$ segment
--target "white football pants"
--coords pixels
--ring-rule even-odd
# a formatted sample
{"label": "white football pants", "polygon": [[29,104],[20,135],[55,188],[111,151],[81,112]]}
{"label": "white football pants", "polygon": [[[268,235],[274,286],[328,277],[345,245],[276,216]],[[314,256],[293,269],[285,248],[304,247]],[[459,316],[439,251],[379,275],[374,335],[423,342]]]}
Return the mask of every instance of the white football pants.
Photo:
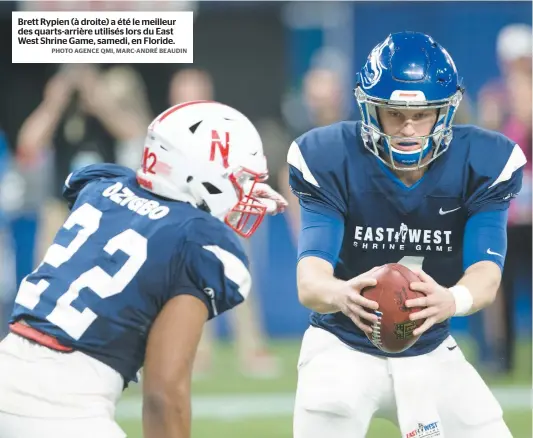
{"label": "white football pants", "polygon": [[387,358],[374,356],[351,349],[332,334],[319,328],[310,327],[304,335],[298,365],[298,381],[294,417],[294,438],[364,438],[373,417],[386,418],[398,426],[404,438],[430,437],[435,438],[513,438],[502,418],[502,411],[497,401],[478,373],[464,357],[451,335],[433,352],[420,356],[405,358]]}
{"label": "white football pants", "polygon": [[9,334],[0,344],[0,438],[122,438],[127,437],[114,420],[115,406],[121,394],[123,386],[123,379],[118,373],[106,365],[80,352],[61,353],[39,345],[13,334]]}

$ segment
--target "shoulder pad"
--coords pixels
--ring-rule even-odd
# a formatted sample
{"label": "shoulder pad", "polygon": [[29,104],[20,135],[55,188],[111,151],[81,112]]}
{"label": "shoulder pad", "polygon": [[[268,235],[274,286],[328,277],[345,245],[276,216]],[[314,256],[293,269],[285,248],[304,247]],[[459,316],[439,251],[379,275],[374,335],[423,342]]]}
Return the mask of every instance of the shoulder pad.
{"label": "shoulder pad", "polygon": [[133,170],[119,165],[104,163],[87,166],[73,172],[68,176],[64,184],[63,191],[63,196],[68,202],[70,208],[72,207],[82,189],[88,184],[94,181],[104,179],[110,179],[120,177],[134,177],[135,173]]}
{"label": "shoulder pad", "polygon": [[470,215],[481,211],[496,210],[502,210],[507,208],[511,199],[517,195],[521,188],[523,167],[527,160],[520,146],[502,134],[476,127],[466,127],[465,138],[469,143],[470,147],[468,158],[468,181],[466,202]]}
{"label": "shoulder pad", "polygon": [[350,126],[346,121],[328,126],[314,129],[296,139],[291,145],[288,152],[287,161],[290,166],[290,175],[289,182],[292,190],[297,197],[315,198],[317,202],[325,204],[344,214],[346,210],[347,189],[344,173],[346,169],[347,157],[347,139],[354,138],[346,135],[346,131]]}
{"label": "shoulder pad", "polygon": [[183,261],[174,276],[176,286],[173,294],[192,293],[200,298],[208,307],[210,319],[234,307],[241,302],[248,296],[251,286],[251,276],[248,265],[248,261],[241,244],[233,231],[217,219],[201,218],[196,218],[187,225],[187,240],[181,254]]}

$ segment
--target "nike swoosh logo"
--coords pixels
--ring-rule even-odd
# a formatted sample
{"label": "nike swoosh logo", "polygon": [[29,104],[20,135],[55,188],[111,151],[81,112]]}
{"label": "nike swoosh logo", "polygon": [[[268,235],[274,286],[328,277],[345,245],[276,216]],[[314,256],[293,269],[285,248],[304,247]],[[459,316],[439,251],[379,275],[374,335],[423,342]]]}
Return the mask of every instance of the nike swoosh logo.
{"label": "nike swoosh logo", "polygon": [[459,210],[462,207],[458,207],[454,209],[445,211],[445,210],[442,209],[442,206],[439,211],[440,216],[441,215],[445,215],[452,212]]}
{"label": "nike swoosh logo", "polygon": [[499,253],[493,251],[489,248],[490,249],[487,249],[486,253],[490,255],[495,255],[503,258],[503,255]]}
{"label": "nike swoosh logo", "polygon": [[455,345],[451,347],[447,347],[449,351],[451,351],[455,349],[456,347],[457,349],[457,345]]}

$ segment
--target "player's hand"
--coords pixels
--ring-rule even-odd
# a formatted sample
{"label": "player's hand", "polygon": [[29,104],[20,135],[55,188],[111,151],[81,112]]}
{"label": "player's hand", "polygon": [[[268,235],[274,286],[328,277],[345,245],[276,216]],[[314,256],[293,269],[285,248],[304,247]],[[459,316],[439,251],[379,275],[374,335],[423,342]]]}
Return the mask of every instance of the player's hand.
{"label": "player's hand", "polygon": [[335,305],[342,313],[350,318],[358,328],[368,334],[372,333],[371,325],[377,322],[378,318],[374,313],[371,313],[367,310],[377,310],[379,306],[377,302],[365,298],[361,296],[361,292],[364,288],[377,285],[376,279],[372,277],[372,273],[380,267],[376,267],[345,282],[341,289],[335,296]]}
{"label": "player's hand", "polygon": [[58,73],[48,81],[45,87],[43,100],[47,106],[47,111],[53,111],[62,112],[68,104],[73,91],[73,86],[64,73]]}
{"label": "player's hand", "polygon": [[287,200],[280,194],[273,189],[266,183],[256,183],[252,192],[252,196],[256,197],[259,201],[267,207],[267,214],[274,216],[279,213],[283,213],[288,205]]}
{"label": "player's hand", "polygon": [[423,292],[427,296],[404,301],[407,307],[424,307],[426,308],[410,315],[410,320],[415,320],[426,319],[420,327],[414,330],[413,335],[417,336],[422,334],[435,324],[442,322],[451,317],[455,314],[455,299],[452,293],[446,288],[440,285],[431,277],[422,270],[416,270],[415,272],[421,280],[420,282],[412,282],[410,286],[412,290]]}

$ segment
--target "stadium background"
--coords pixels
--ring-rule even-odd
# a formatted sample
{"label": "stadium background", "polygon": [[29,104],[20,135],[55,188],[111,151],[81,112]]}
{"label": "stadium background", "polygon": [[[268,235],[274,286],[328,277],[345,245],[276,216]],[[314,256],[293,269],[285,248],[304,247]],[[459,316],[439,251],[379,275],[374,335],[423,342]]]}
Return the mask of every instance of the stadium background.
{"label": "stadium background", "polygon": [[[496,47],[499,33],[505,26],[515,23],[531,24],[532,10],[530,2],[291,2],[138,2],[73,2],[0,2],[0,78],[0,92],[3,98],[0,107],[0,125],[7,140],[0,142],[0,181],[3,177],[0,198],[0,255],[1,259],[0,298],[8,307],[15,284],[33,268],[43,242],[42,216],[47,199],[58,189],[54,185],[54,149],[40,155],[28,165],[17,151],[20,141],[20,130],[26,119],[41,102],[46,84],[59,68],[53,65],[13,65],[10,61],[10,10],[37,8],[42,9],[188,9],[195,9],[194,67],[207,71],[213,79],[216,99],[240,109],[254,121],[264,136],[266,152],[270,160],[273,186],[283,187],[283,158],[291,139],[314,125],[312,102],[304,88],[310,71],[320,69],[335,72],[342,93],[338,102],[341,118],[358,117],[351,93],[354,84],[354,73],[373,46],[391,32],[408,29],[427,32],[446,47],[454,59],[467,88],[465,120],[474,123],[480,122],[480,95],[486,84],[501,75]],[[268,219],[252,239],[251,249],[259,314],[268,338],[268,350],[279,359],[280,371],[269,379],[249,378],[236,367],[227,315],[214,324],[221,341],[216,344],[212,371],[194,381],[194,436],[287,438],[291,436],[291,410],[295,385],[299,340],[307,325],[307,312],[297,301],[295,285],[295,243],[290,217],[285,215]],[[489,328],[482,329],[483,316],[453,319],[453,330],[468,356],[476,363],[502,403],[506,417],[516,438],[531,437],[531,266],[527,262],[513,267],[516,274],[513,299],[516,349],[514,365],[510,371],[498,368],[498,350],[491,352]],[[131,67],[140,74],[146,87],[151,114],[157,114],[168,106],[169,81],[175,72],[191,66],[135,64]],[[139,388],[133,385],[126,393],[116,415],[131,438],[141,437]],[[399,435],[387,423],[375,421],[369,437],[386,437]],[[530,186],[520,201],[531,207]],[[531,151],[531,143],[520,146]]]}

